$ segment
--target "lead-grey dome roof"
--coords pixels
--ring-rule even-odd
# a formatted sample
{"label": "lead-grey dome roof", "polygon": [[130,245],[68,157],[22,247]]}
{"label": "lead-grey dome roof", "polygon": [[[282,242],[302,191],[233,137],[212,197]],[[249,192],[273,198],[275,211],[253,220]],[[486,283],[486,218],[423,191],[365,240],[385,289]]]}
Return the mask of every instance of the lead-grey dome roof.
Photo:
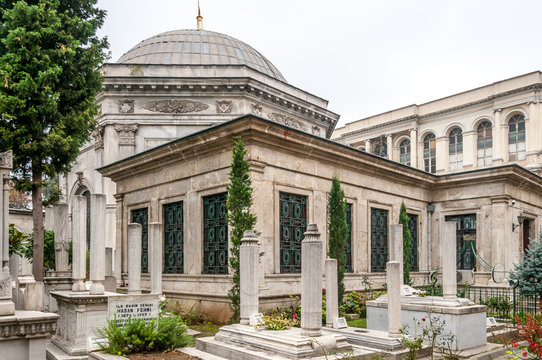
{"label": "lead-grey dome roof", "polygon": [[275,66],[260,53],[245,43],[230,36],[215,32],[203,30],[176,30],[159,34],[142,41],[119,58],[118,63],[157,64],[202,65],[227,65],[238,64],[245,65],[281,81],[287,82]]}

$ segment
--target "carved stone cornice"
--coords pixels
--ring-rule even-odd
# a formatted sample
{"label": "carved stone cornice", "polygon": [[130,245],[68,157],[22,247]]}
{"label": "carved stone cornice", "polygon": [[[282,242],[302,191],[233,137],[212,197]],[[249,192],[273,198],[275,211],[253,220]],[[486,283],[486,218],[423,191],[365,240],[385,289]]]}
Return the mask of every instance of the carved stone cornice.
{"label": "carved stone cornice", "polygon": [[18,315],[6,317],[3,320],[0,316],[0,338],[10,338],[14,337],[18,338],[47,336],[56,332],[57,326],[57,321],[59,317],[57,314],[47,313],[37,313],[30,316],[20,317]]}
{"label": "carved stone cornice", "polygon": [[135,146],[135,133],[138,129],[138,125],[136,124],[116,124],[115,123],[114,128],[118,133],[118,141],[119,145],[130,145]]}
{"label": "carved stone cornice", "polygon": [[271,113],[267,115],[269,119],[274,121],[291,127],[297,129],[305,131],[308,131],[308,127],[302,122],[291,117],[287,115],[278,113]]}
{"label": "carved stone cornice", "polygon": [[205,103],[199,101],[193,100],[158,100],[149,102],[143,105],[143,109],[144,108],[150,111],[156,112],[169,113],[186,113],[199,112],[208,109],[209,105]]}
{"label": "carved stone cornice", "polygon": [[8,151],[1,153],[0,154],[0,169],[12,169],[13,158],[12,154],[12,150],[8,150]]}

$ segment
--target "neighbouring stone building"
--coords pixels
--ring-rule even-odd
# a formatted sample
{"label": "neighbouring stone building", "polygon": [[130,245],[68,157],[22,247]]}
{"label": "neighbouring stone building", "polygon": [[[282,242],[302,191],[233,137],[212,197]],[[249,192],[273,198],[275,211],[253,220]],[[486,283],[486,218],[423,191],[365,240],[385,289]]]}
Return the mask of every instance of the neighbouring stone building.
{"label": "neighbouring stone building", "polygon": [[[327,243],[326,211],[327,197],[333,174],[340,178],[348,203],[348,219],[350,234],[348,239],[346,289],[361,289],[362,274],[369,273],[376,286],[384,281],[385,264],[388,258],[388,226],[397,222],[402,201],[406,204],[411,221],[410,227],[414,236],[414,264],[416,284],[426,283],[430,271],[438,269],[440,263],[439,242],[442,223],[452,217],[460,220],[459,241],[463,241],[463,235],[474,235],[476,253],[490,263],[500,264],[509,270],[520,258],[524,246],[518,240],[518,229],[512,230],[520,206],[534,223],[539,224],[542,205],[542,178],[515,164],[441,176],[431,174],[261,118],[248,115],[187,136],[100,168],[99,173],[117,183],[117,237],[122,243],[123,264],[127,263],[127,224],[139,216],[143,218],[144,235],[148,222],[164,223],[164,266],[163,291],[169,296],[190,301],[201,300],[204,308],[216,317],[227,319],[227,292],[231,283],[228,267],[228,227],[225,220],[225,194],[231,157],[232,137],[241,136],[247,147],[254,189],[254,212],[258,218],[256,230],[260,232],[260,248],[264,253],[261,261],[260,300],[263,306],[274,306],[288,300],[288,294],[300,292],[300,246],[307,223],[317,223]],[[476,268],[475,284],[491,284],[491,272],[475,263],[471,253],[466,255],[458,267],[462,269]],[[143,283],[148,285],[148,276],[144,276]]]}

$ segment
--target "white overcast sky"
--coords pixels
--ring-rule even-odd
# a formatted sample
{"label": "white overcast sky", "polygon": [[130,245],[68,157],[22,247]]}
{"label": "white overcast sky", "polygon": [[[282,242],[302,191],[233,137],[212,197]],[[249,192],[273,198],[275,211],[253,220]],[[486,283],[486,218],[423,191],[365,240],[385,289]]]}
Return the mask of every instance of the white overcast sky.
{"label": "white overcast sky", "polygon": [[[340,124],[412,104],[418,104],[511,77],[542,69],[542,0],[536,0],[426,0],[267,0],[200,0],[205,29],[225,33],[249,44],[269,59],[281,72],[290,84],[329,100],[329,109],[341,115]],[[113,62],[141,40],[168,30],[196,28],[197,0],[98,0],[98,6],[108,11],[108,17],[99,34],[108,36]]]}

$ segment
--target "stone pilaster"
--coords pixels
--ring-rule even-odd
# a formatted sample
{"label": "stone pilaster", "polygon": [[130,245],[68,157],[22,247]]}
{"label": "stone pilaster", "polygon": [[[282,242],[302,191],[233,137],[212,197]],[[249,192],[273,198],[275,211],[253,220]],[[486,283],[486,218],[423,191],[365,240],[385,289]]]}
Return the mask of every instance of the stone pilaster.
{"label": "stone pilaster", "polygon": [[417,143],[418,145],[417,136],[417,128],[412,128],[414,129],[410,129],[410,137],[411,155],[410,153],[411,159],[411,166],[415,168],[419,168],[418,165],[418,154]]}
{"label": "stone pilaster", "polygon": [[162,289],[163,253],[162,230],[162,223],[153,222],[149,224],[148,232],[149,248],[149,264],[150,280],[151,294],[162,294]]}
{"label": "stone pilaster", "polygon": [[392,338],[397,338],[401,337],[400,329],[402,325],[401,316],[401,305],[400,301],[401,289],[400,275],[402,274],[401,265],[398,261],[388,261],[386,268],[386,277],[388,296],[388,336]]}
{"label": "stone pilaster", "polygon": [[507,142],[505,139],[507,132],[503,131],[506,129],[501,125],[502,119],[501,120],[502,113],[501,109],[499,108],[494,110],[493,140],[493,149],[492,147],[493,154],[492,159],[493,165],[501,165],[505,160],[505,155],[508,153],[507,148]]}
{"label": "stone pilaster", "polygon": [[241,241],[239,257],[240,265],[240,323],[248,325],[250,322],[250,316],[259,313],[259,295],[258,291],[259,283],[259,252],[258,239],[252,230],[248,231],[245,231]]}
{"label": "stone pilaster", "polygon": [[106,226],[105,215],[106,217],[106,196],[102,194],[91,194],[91,207],[92,215],[91,220],[90,263],[90,279],[92,282],[90,289],[90,295],[99,295],[104,294],[105,266],[105,248]]}
{"label": "stone pilaster", "polygon": [[128,228],[128,294],[141,294],[141,259],[142,243],[141,245],[142,237],[142,228],[141,224],[135,223],[129,223]]}
{"label": "stone pilaster", "polygon": [[86,275],[86,228],[87,224],[86,219],[87,200],[85,196],[79,195],[75,195],[72,207],[72,274],[73,279],[72,292],[81,292],[86,291],[85,282],[84,282]]}
{"label": "stone pilaster", "polygon": [[448,148],[449,140],[447,136],[444,136],[436,138],[436,173],[441,173],[447,171],[449,168],[449,150]]}
{"label": "stone pilaster", "polygon": [[392,140],[393,138],[392,134],[388,134],[387,133],[386,138],[387,157],[387,158],[391,160],[392,160],[393,150],[393,144]]}
{"label": "stone pilaster", "polygon": [[138,128],[138,124],[115,124],[113,128],[117,131],[119,150],[119,158],[121,159],[134,154],[135,152],[135,134]]}
{"label": "stone pilaster", "polygon": [[441,260],[443,283],[443,297],[449,299],[457,298],[457,268],[456,264],[457,260],[456,251],[456,221],[443,221],[441,223],[443,228],[441,232],[440,246],[441,248]]}
{"label": "stone pilaster", "polygon": [[463,170],[471,170],[477,163],[476,138],[477,134],[476,131],[464,131],[463,134]]}
{"label": "stone pilaster", "polygon": [[332,328],[334,324],[334,320],[339,317],[338,306],[338,278],[337,259],[327,258],[325,262],[326,306],[326,327]]}
{"label": "stone pilaster", "polygon": [[302,288],[301,301],[302,305],[301,316],[301,335],[313,337],[321,336],[322,318],[322,251],[323,246],[318,229],[316,224],[309,224],[305,233],[302,243],[302,269],[301,284]]}

